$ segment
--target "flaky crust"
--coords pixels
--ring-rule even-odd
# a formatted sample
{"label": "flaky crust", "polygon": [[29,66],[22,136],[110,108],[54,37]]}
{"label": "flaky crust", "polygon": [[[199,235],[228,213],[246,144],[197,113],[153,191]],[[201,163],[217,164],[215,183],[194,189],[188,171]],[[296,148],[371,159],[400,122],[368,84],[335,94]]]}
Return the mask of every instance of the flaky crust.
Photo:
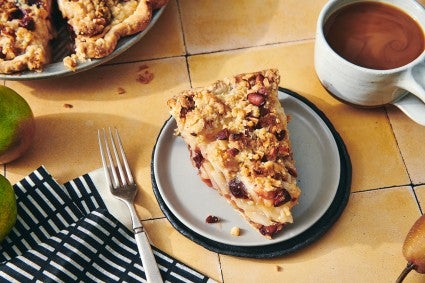
{"label": "flaky crust", "polygon": [[[75,70],[79,62],[83,62],[89,59],[106,57],[114,51],[120,38],[131,35],[144,30],[148,25],[152,18],[153,11],[162,7],[167,4],[168,0],[57,0],[59,11],[66,20],[72,32],[73,50],[71,55],[64,58],[64,65],[70,69]],[[56,36],[52,23],[52,0],[0,0],[0,73],[8,74],[25,70],[32,70],[41,71],[45,65],[51,62],[51,54],[50,41]]]}
{"label": "flaky crust", "polygon": [[205,182],[215,188],[222,195],[264,236],[271,237],[287,223],[293,222],[291,208],[299,202],[300,190],[296,183],[297,172],[292,154],[287,125],[288,121],[277,95],[280,77],[277,70],[272,69],[253,73],[242,74],[231,78],[220,80],[208,87],[189,90],[174,97],[168,101],[170,112],[177,122],[177,131],[188,145],[192,162]]}
{"label": "flaky crust", "polygon": [[49,42],[55,36],[50,22],[51,0],[45,0],[31,1],[31,5],[29,1],[0,0],[0,73],[4,73],[8,74],[28,69],[31,70],[41,71],[45,64],[50,62],[50,52]]}
{"label": "flaky crust", "polygon": [[67,19],[68,23],[72,28],[75,35],[75,53],[78,60],[83,61],[92,58],[102,58],[107,56],[113,52],[120,38],[134,34],[145,29],[151,20],[153,10],[159,8],[168,1],[160,0],[153,1],[141,0],[58,0],[58,5],[63,17]]}

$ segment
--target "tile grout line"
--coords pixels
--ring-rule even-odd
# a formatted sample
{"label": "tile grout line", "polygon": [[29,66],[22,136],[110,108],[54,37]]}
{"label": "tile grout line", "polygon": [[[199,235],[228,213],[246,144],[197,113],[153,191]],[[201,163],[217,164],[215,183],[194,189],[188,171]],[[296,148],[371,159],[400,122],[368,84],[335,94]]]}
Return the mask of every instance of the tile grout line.
{"label": "tile grout line", "polygon": [[[186,51],[186,56],[196,56],[213,54],[226,52],[233,51],[245,50],[258,48],[279,45],[287,45],[297,43],[302,43],[311,41],[315,39],[315,37],[310,37],[312,38],[307,38],[295,40],[283,41],[275,42],[265,43],[261,45],[255,45],[238,47],[225,49],[221,49],[213,50],[208,52],[188,53],[187,50]],[[185,48],[186,49],[186,45]]]}
{"label": "tile grout line", "polygon": [[168,220],[169,219],[165,217],[167,216],[160,216],[156,217],[153,217],[144,219],[140,219],[142,223],[143,222],[153,221],[160,220],[164,220],[164,219]]}
{"label": "tile grout line", "polygon": [[221,261],[221,256],[218,252],[217,254],[216,252],[219,263],[220,273],[221,278],[221,282],[224,283],[224,278],[222,266]]}
{"label": "tile grout line", "polygon": [[180,5],[179,0],[176,0],[177,7],[179,18],[181,30],[185,52],[186,57],[188,53],[187,50],[186,39],[185,34],[184,27],[182,22],[181,9]]}
{"label": "tile grout line", "polygon": [[415,190],[416,189],[414,188],[422,184],[418,183],[420,184],[415,184],[412,179],[409,171],[404,157],[402,152],[396,135],[394,129],[393,125],[389,116],[388,109],[388,107],[384,107],[385,113],[386,116],[390,126],[394,138],[396,142],[398,151],[402,159],[404,167],[409,179],[410,183],[409,185],[413,194],[414,200],[415,200],[421,214],[423,214],[423,211],[417,195]]}
{"label": "tile grout line", "polygon": [[[415,186],[411,184],[403,184],[399,185],[396,185],[384,187],[368,189],[357,191],[351,192],[351,194],[356,194],[370,192],[384,190],[396,189],[404,187],[409,187],[413,189]],[[418,186],[420,185],[424,185],[422,184],[418,184]]]}
{"label": "tile grout line", "polygon": [[415,186],[413,186],[412,185],[411,190],[416,201],[417,202],[420,213],[422,214],[424,213],[423,211],[417,195],[416,193]]}
{"label": "tile grout line", "polygon": [[423,214],[424,214],[424,212],[420,203],[417,195],[415,189],[415,187],[422,185],[425,185],[423,184],[419,184],[415,185],[411,184],[405,184],[403,185],[397,185],[379,188],[370,189],[359,191],[351,192],[352,195],[357,194],[371,192],[383,190],[387,190],[396,189],[404,187],[410,187],[407,189],[411,192],[416,203],[420,213]]}
{"label": "tile grout line", "polygon": [[407,167],[407,165],[404,157],[402,152],[396,135],[395,134],[394,128],[390,118],[389,116],[388,109],[387,107],[384,107],[386,117],[388,121],[391,128],[391,131],[396,142],[398,151],[402,159],[404,167],[409,178],[410,184],[413,187],[415,185],[412,180],[411,176]]}
{"label": "tile grout line", "polygon": [[315,39],[314,37],[297,40],[280,42],[274,42],[256,46],[247,46],[235,48],[225,49],[219,49],[208,52],[188,53],[186,43],[186,39],[185,39],[183,27],[182,27],[184,47],[185,49],[184,54],[176,55],[163,56],[148,58],[132,61],[127,61],[111,63],[106,62],[98,67],[107,66],[111,66],[123,64],[128,64],[142,62],[147,62],[151,61],[169,59],[183,57],[187,58],[197,56],[216,54],[233,51],[239,51],[253,49],[261,47],[271,46],[284,45],[288,44],[308,42]]}
{"label": "tile grout line", "polygon": [[186,67],[189,81],[190,86],[192,89],[192,82],[190,68],[188,58],[189,56],[187,48],[185,33],[183,24],[182,20],[181,9],[180,5],[179,0],[176,0],[177,8],[179,16],[180,25],[181,29],[181,33],[183,41],[184,49],[184,53],[183,55],[185,58]]}

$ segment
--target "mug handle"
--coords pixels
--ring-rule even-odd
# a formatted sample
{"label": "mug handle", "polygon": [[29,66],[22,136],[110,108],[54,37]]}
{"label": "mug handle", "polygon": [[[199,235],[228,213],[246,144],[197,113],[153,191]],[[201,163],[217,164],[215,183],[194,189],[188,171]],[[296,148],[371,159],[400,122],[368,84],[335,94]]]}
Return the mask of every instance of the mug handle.
{"label": "mug handle", "polygon": [[423,126],[425,126],[425,103],[413,94],[409,94],[398,100],[392,103],[394,105],[397,107],[410,118],[417,123]]}
{"label": "mug handle", "polygon": [[416,96],[425,103],[425,61],[422,62],[405,71],[402,75],[400,79],[397,84],[399,87],[407,91]]}
{"label": "mug handle", "polygon": [[392,103],[413,120],[419,124],[425,126],[425,62],[422,62],[411,68],[404,73],[398,83],[398,87],[405,90],[411,93]]}

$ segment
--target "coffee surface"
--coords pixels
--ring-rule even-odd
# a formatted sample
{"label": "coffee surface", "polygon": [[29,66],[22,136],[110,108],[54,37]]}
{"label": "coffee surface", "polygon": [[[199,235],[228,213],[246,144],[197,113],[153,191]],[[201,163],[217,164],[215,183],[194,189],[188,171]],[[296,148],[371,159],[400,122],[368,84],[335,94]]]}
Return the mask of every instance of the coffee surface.
{"label": "coffee surface", "polygon": [[347,60],[355,64],[366,68],[383,70],[396,68],[407,64],[419,56],[424,50],[425,41],[424,32],[416,21],[404,12],[396,7],[386,4],[371,2],[360,2],[347,5],[329,17],[324,26],[324,33],[327,41],[334,51]]}

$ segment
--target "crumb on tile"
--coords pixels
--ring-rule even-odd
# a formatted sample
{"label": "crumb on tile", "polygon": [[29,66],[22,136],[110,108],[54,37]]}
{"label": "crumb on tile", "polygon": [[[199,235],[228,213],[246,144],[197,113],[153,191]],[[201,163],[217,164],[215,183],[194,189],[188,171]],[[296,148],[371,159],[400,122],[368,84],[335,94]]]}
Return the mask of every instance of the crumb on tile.
{"label": "crumb on tile", "polygon": [[122,87],[118,87],[117,90],[118,94],[121,95],[126,93],[126,90]]}
{"label": "crumb on tile", "polygon": [[240,236],[240,228],[235,226],[234,228],[233,226],[230,232],[231,235],[234,236]]}
{"label": "crumb on tile", "polygon": [[147,70],[145,70],[145,72],[138,74],[137,81],[143,84],[149,84],[154,78],[154,74],[152,73]]}
{"label": "crumb on tile", "polygon": [[283,269],[281,266],[277,265],[276,264],[275,269],[277,272],[281,272]]}
{"label": "crumb on tile", "polygon": [[65,103],[63,106],[63,107],[68,108],[73,108],[73,105],[68,103]]}

